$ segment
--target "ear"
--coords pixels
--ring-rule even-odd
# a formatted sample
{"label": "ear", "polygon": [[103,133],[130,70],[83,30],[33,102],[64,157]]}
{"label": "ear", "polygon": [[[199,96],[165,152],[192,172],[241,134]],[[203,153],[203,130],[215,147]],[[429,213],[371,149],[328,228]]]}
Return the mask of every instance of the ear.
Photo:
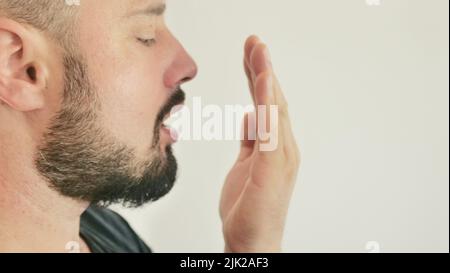
{"label": "ear", "polygon": [[39,57],[39,48],[43,47],[38,43],[43,43],[40,33],[31,29],[27,28],[15,21],[0,17],[0,101],[12,108],[18,111],[25,112],[39,109],[44,106],[44,93],[48,76],[46,64],[43,59]]}

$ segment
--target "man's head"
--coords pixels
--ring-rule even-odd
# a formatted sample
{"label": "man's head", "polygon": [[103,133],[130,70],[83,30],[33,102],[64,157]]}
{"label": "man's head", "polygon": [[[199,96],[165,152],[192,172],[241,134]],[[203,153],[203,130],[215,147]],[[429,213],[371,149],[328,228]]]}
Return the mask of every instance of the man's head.
{"label": "man's head", "polygon": [[0,136],[7,139],[27,140],[25,145],[15,145],[31,157],[30,163],[51,186],[63,195],[86,201],[103,204],[119,202],[134,206],[158,199],[170,190],[176,178],[176,162],[171,150],[172,138],[162,124],[172,107],[183,102],[185,93],[179,88],[181,84],[195,77],[197,69],[195,64],[183,48],[165,26],[163,15],[165,8],[165,0],[82,0],[80,6],[68,6],[64,0],[35,1],[15,0],[0,0]]}

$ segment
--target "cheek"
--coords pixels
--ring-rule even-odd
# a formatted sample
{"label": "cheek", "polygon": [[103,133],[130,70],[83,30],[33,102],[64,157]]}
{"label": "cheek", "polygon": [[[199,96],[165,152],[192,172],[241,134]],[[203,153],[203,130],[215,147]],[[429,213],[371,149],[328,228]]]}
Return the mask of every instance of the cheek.
{"label": "cheek", "polygon": [[161,107],[165,103],[164,88],[161,73],[154,69],[130,65],[123,66],[112,66],[104,72],[101,80],[97,82],[102,106],[102,110],[101,117],[104,122],[104,128],[111,132],[117,138],[131,147],[134,147],[143,152],[146,151],[151,144],[153,139],[153,130],[157,116]]}

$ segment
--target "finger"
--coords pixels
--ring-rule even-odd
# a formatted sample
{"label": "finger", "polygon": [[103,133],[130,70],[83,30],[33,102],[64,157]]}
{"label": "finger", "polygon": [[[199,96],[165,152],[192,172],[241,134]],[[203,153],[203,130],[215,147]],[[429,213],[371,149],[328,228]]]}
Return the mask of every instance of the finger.
{"label": "finger", "polygon": [[255,105],[254,88],[254,75],[250,67],[250,56],[253,49],[255,45],[259,42],[259,38],[256,36],[250,36],[247,40],[244,47],[244,58],[243,63],[244,61],[244,67],[245,71],[248,81],[250,93],[254,103]]}
{"label": "finger", "polygon": [[272,65],[270,55],[267,47],[264,43],[260,42],[254,46],[250,56],[250,68],[254,75],[255,80],[260,74],[264,72],[268,72],[272,73]]}
{"label": "finger", "polygon": [[274,72],[271,57],[267,45],[261,42],[258,38],[257,40],[251,40],[257,44],[252,44],[249,42],[247,50],[249,50],[251,44],[251,51],[249,57],[249,67],[247,68],[250,74],[254,74],[253,77],[253,81],[262,73],[268,71],[272,73],[275,91],[274,95],[275,99],[275,103],[280,106],[284,114],[288,114],[287,110],[288,104],[286,99],[283,93],[279,82]]}
{"label": "finger", "polygon": [[250,61],[252,69],[256,75],[255,86],[255,95],[257,103],[257,123],[258,141],[257,145],[260,151],[273,151],[277,149],[279,144],[278,127],[278,119],[277,104],[274,91],[274,77],[270,55],[268,48],[264,43],[258,43],[254,47],[250,57]]}
{"label": "finger", "polygon": [[288,105],[288,103],[283,91],[282,90],[280,83],[277,77],[273,71],[274,83],[274,92],[275,100],[277,104],[280,108],[280,114],[283,116],[281,117],[289,118]]}
{"label": "finger", "polygon": [[[274,72],[270,54],[268,48],[264,43],[258,42],[253,48],[250,57],[250,66],[252,71],[255,76],[255,98],[257,102],[257,108],[265,104],[265,111],[257,111],[258,136],[258,140],[266,141],[268,136],[270,136],[269,142],[276,146],[272,147],[275,150],[291,152],[295,150],[294,146],[295,142],[290,124],[288,109],[288,105],[277,78]],[[257,145],[260,149],[264,144],[260,142]],[[278,107],[275,109],[271,109],[272,105]],[[274,114],[272,110],[278,111]],[[281,148],[277,149],[279,145]]]}
{"label": "finger", "polygon": [[250,113],[246,113],[244,118],[241,133],[241,146],[238,161],[242,161],[249,157],[253,152],[256,140],[256,115],[255,111]]}
{"label": "finger", "polygon": [[[277,106],[279,118],[278,120],[279,124],[280,134],[280,139],[285,139],[289,138],[291,130],[290,126],[290,122],[288,110],[288,104],[278,80],[273,69],[271,57],[268,47],[262,43],[258,43],[254,48],[251,57],[251,63],[255,74],[258,75],[261,73],[269,72],[272,76],[272,82],[273,84],[272,89],[274,100],[272,103]],[[285,143],[289,143],[289,141]]]}
{"label": "finger", "polygon": [[253,78],[252,73],[244,57],[244,67],[248,82],[248,83],[250,94],[252,98],[253,103],[256,107],[256,102],[254,94],[254,89]]}
{"label": "finger", "polygon": [[244,50],[245,52],[244,60],[246,64],[250,64],[250,57],[253,50],[254,46],[258,44],[260,41],[259,37],[253,35],[248,38],[247,39],[246,41]]}
{"label": "finger", "polygon": [[292,128],[292,124],[289,116],[288,103],[283,91],[277,78],[273,72],[274,82],[274,90],[275,100],[279,108],[279,136],[284,144],[284,148],[283,148],[286,158],[290,161],[296,162],[298,166],[300,159],[300,155],[299,151]]}
{"label": "finger", "polygon": [[255,148],[262,152],[272,152],[277,150],[279,144],[279,134],[278,130],[279,124],[279,119],[274,96],[273,83],[273,77],[271,71],[266,71],[259,74],[256,79],[255,90],[255,95],[257,102],[257,120],[256,118],[257,126],[257,142]]}

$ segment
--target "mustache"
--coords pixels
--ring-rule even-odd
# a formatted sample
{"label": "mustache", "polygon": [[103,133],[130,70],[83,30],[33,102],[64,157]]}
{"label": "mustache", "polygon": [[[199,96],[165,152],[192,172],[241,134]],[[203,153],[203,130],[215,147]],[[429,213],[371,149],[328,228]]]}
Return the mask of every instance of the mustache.
{"label": "mustache", "polygon": [[184,102],[186,98],[185,92],[180,88],[182,87],[178,87],[169,98],[166,104],[161,107],[160,111],[157,116],[155,127],[155,129],[159,128],[159,126],[163,123],[164,117],[170,113],[173,107],[174,107],[180,104],[184,103]]}

